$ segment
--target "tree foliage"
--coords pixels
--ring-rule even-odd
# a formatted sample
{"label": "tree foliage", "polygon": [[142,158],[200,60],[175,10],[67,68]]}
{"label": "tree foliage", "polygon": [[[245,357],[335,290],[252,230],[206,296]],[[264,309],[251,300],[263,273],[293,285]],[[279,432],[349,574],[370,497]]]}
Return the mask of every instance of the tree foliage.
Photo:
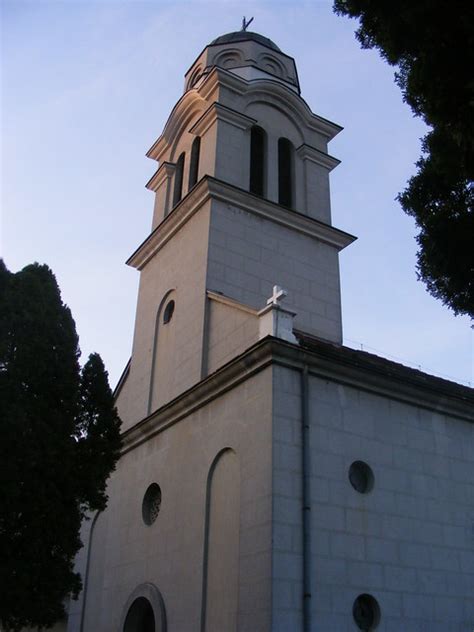
{"label": "tree foliage", "polygon": [[120,447],[120,424],[101,357],[93,353],[81,370],[79,363],[80,354],[74,320],[68,307],[64,305],[54,275],[46,265],[32,264],[13,275],[0,259],[0,463],[1,483],[0,542],[0,622],[5,630],[18,630],[25,626],[48,627],[64,615],[63,601],[69,596],[77,597],[81,587],[80,576],[73,571],[74,558],[81,545],[79,533],[81,523],[88,511],[103,510],[106,504],[106,481],[118,458]]}
{"label": "tree foliage", "polygon": [[457,314],[474,314],[474,249],[471,242],[474,232],[474,27],[474,4],[468,2],[452,3],[445,0],[402,0],[390,3],[377,0],[334,0],[335,13],[360,19],[356,35],[363,48],[377,48],[388,63],[397,67],[395,78],[413,112],[424,120],[431,130],[423,139],[422,155],[416,164],[417,171],[398,198],[405,212],[413,216],[419,228],[417,239],[419,245],[417,269],[419,278],[424,281],[431,294],[445,303]]}

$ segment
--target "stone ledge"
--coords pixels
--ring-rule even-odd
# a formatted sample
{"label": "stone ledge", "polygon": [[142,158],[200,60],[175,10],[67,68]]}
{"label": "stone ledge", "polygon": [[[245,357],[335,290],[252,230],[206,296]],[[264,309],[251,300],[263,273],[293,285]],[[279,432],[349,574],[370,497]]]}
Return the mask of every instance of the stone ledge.
{"label": "stone ledge", "polygon": [[181,227],[209,200],[218,200],[237,207],[248,212],[319,240],[334,247],[339,251],[353,242],[356,237],[297,211],[285,207],[210,176],[204,176],[193,188],[175,207],[131,256],[126,262],[126,264],[141,270],[146,264]]}

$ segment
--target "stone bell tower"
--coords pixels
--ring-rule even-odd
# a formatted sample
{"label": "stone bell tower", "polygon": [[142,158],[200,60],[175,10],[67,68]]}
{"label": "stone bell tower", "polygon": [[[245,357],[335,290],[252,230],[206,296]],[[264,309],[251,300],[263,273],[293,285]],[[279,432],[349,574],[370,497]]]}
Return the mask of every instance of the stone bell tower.
{"label": "stone bell tower", "polygon": [[288,307],[295,312],[294,328],[335,343],[342,343],[338,252],[354,239],[331,225],[329,172],[340,162],[328,153],[327,144],[342,128],[312,112],[301,96],[295,61],[268,39],[256,33],[242,31],[221,36],[206,46],[185,75],[184,93],[171,112],[162,134],[146,154],[158,163],[158,169],[146,186],[155,193],[152,232],[126,262],[141,272],[133,352],[126,385],[119,397],[120,413],[127,423],[134,424],[196,383],[254,342],[258,336],[249,324],[230,331],[226,311],[231,301],[242,306],[231,319],[237,322],[244,312],[259,311],[277,283],[288,291]]}

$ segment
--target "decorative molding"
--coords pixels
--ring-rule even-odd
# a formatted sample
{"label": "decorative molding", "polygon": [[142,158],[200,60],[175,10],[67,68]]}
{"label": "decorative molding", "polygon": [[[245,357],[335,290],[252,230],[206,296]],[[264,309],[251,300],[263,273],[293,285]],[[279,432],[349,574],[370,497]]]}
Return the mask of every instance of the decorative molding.
{"label": "decorative molding", "polygon": [[299,157],[303,160],[308,160],[317,164],[327,169],[330,171],[340,164],[341,161],[334,157],[328,154],[321,151],[316,148],[304,143],[297,148],[296,152]]}
{"label": "decorative molding", "polygon": [[207,295],[209,299],[214,301],[228,306],[245,312],[251,315],[256,317],[259,311],[247,305],[229,297],[223,294],[215,292],[211,290],[207,290]]}
{"label": "decorative molding", "polygon": [[123,433],[123,446],[122,453],[126,453],[176,423],[261,371],[274,364],[302,371],[307,368],[311,376],[332,381],[419,407],[429,409],[474,423],[474,390],[408,368],[363,352],[355,352],[348,348],[319,340],[313,350],[268,336],[261,340],[206,378]]}
{"label": "decorative molding", "polygon": [[193,187],[189,193],[171,210],[157,227],[152,232],[149,236],[129,258],[126,262],[126,264],[141,270],[146,264],[180,229],[210,198],[208,188],[204,185],[208,178],[205,177]]}
{"label": "decorative molding", "polygon": [[210,196],[225,203],[234,205],[246,211],[322,241],[340,250],[352,243],[356,237],[297,211],[260,197],[232,185],[213,178],[209,178],[209,184]]}
{"label": "decorative molding", "polygon": [[238,128],[246,130],[257,122],[256,119],[244,115],[239,112],[217,102],[213,102],[210,106],[198,120],[190,129],[189,132],[196,135],[201,136],[209,129],[209,127],[217,121],[223,121],[233,125]]}
{"label": "decorative molding", "polygon": [[296,111],[307,127],[321,134],[330,140],[342,131],[343,127],[318,115],[314,114],[304,99],[289,87],[272,79],[263,79],[256,81],[249,81],[230,71],[219,67],[213,67],[204,80],[199,86],[198,91],[201,97],[205,100],[215,94],[220,85],[239,95],[250,94],[264,90],[266,94],[272,95]]}
{"label": "decorative molding", "polygon": [[122,436],[123,443],[122,454],[126,453],[165,429],[185,418],[217,397],[234,388],[247,379],[271,365],[272,358],[268,348],[261,341],[239,356],[168,403],[124,432]]}
{"label": "decorative molding", "polygon": [[181,227],[209,200],[218,200],[235,206],[248,212],[319,240],[341,250],[353,242],[356,237],[322,222],[301,213],[260,197],[210,176],[205,176],[178,204],[129,258],[126,264],[141,270],[146,264]]}
{"label": "decorative molding", "polygon": [[199,113],[203,111],[207,105],[197,89],[193,89],[186,92],[175,105],[168,118],[162,133],[151,147],[146,154],[147,157],[156,160],[160,162],[163,154],[173,141],[181,132],[186,123],[195,113]]}
{"label": "decorative molding", "polygon": [[164,161],[159,168],[145,186],[148,189],[154,192],[156,192],[160,187],[166,179],[172,177],[175,171],[176,165],[175,163],[168,162]]}

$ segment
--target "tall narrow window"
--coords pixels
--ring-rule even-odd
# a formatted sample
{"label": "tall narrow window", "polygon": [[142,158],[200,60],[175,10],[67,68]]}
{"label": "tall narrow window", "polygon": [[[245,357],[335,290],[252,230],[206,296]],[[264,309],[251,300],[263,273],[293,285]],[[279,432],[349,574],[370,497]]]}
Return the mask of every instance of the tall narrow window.
{"label": "tall narrow window", "polygon": [[173,207],[181,200],[182,196],[183,174],[184,171],[185,155],[184,151],[179,157],[176,164],[174,184],[173,201]]}
{"label": "tall narrow window", "polygon": [[266,162],[265,158],[266,142],[266,132],[260,127],[254,125],[251,129],[250,150],[250,184],[249,188],[251,193],[262,196],[264,195],[265,179],[265,172]]}
{"label": "tall narrow window", "polygon": [[196,137],[193,142],[191,150],[190,166],[188,187],[189,191],[197,182],[198,178],[199,165],[200,149],[201,140],[200,137]]}
{"label": "tall narrow window", "polygon": [[291,207],[293,206],[293,145],[287,138],[280,138],[278,142],[278,171],[279,193],[279,203],[284,206]]}

